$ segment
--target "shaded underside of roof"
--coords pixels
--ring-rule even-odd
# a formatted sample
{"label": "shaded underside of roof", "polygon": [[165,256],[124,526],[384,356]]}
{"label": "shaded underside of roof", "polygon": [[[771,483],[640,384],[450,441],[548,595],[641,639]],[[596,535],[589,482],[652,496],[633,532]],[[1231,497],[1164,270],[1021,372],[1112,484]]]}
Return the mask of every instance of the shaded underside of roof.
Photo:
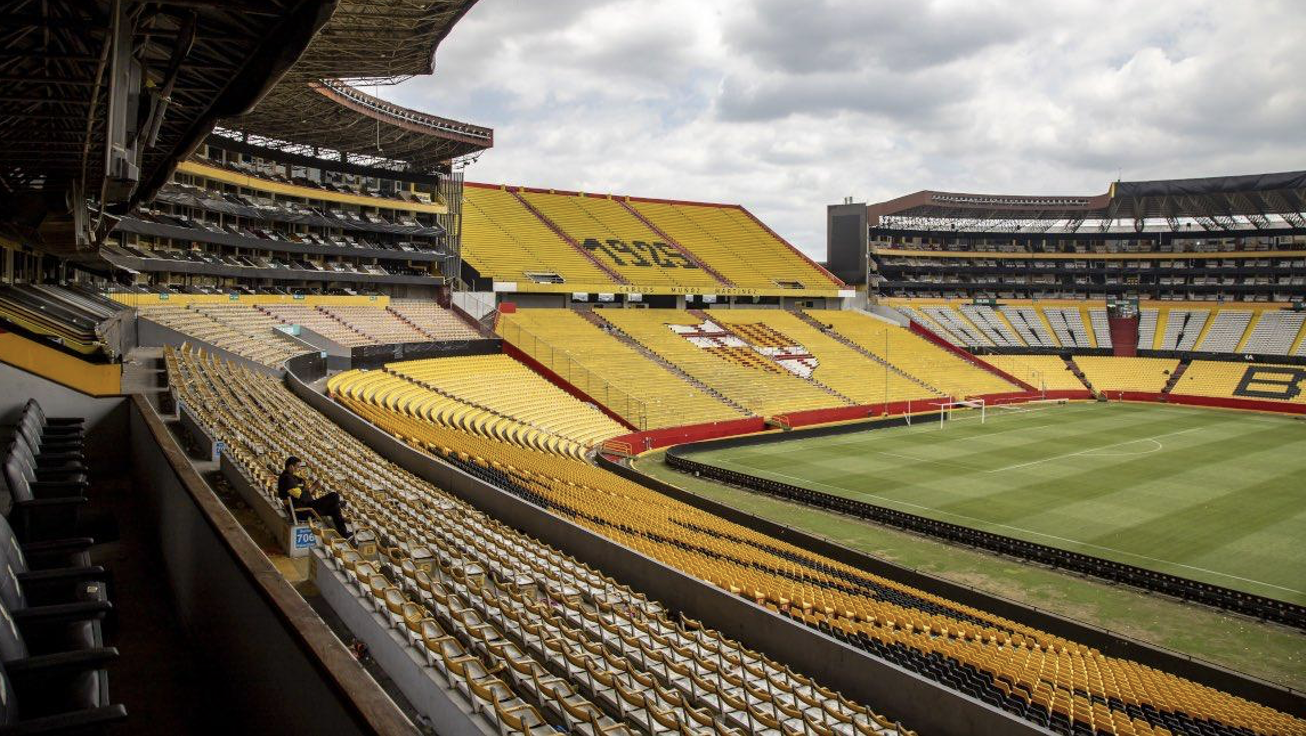
{"label": "shaded underside of roof", "polygon": [[493,145],[493,131],[488,128],[443,118],[391,104],[334,79],[306,83],[284,83],[277,86],[252,113],[222,123],[225,128],[272,141],[283,141],[343,154],[359,162],[424,171],[433,170],[443,162],[483,151]]}
{"label": "shaded underside of roof", "polygon": [[392,83],[411,76],[433,73],[435,50],[455,24],[475,4],[477,0],[340,0],[337,9],[283,81],[290,86],[323,79],[350,79],[381,83]]}
{"label": "shaded underside of roof", "polygon": [[[56,250],[71,250],[75,241],[71,202],[90,199],[94,209],[121,213],[151,195],[212,128],[218,118],[244,113],[290,68],[331,14],[338,0],[123,0],[119,15],[110,0],[0,0],[0,220],[27,231],[26,241],[42,242],[35,229],[41,227]],[[106,174],[110,131],[126,129],[123,139],[131,151]],[[118,72],[115,76],[115,36],[119,41]]]}

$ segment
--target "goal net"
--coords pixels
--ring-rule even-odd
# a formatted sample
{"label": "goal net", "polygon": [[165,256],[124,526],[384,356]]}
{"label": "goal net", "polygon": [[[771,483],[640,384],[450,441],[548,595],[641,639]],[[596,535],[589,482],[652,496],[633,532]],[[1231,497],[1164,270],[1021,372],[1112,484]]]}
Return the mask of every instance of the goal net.
{"label": "goal net", "polygon": [[985,423],[987,412],[986,402],[982,399],[966,400],[945,402],[940,404],[939,420],[941,428],[954,421],[967,420],[978,420],[981,424]]}
{"label": "goal net", "polygon": [[1017,403],[993,404],[988,407],[994,414],[995,418],[1004,415],[1017,415],[1042,412],[1057,407],[1066,405],[1070,402],[1066,399],[1042,399]]}

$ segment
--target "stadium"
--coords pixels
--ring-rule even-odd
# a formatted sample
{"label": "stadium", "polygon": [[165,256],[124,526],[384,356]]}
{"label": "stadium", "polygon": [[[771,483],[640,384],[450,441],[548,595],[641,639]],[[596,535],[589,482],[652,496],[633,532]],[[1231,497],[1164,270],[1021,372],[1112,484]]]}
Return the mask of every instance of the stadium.
{"label": "stadium", "polygon": [[386,101],[376,89],[438,72],[434,55],[476,0],[94,0],[0,1],[0,388],[0,511],[0,734],[208,733],[401,734],[869,734],[1306,734],[1306,552],[1306,193],[1306,171],[1111,183],[1101,195],[991,195],[936,191],[827,206],[826,260],[819,264],[746,205],[476,180],[475,159],[495,149],[495,130]]}

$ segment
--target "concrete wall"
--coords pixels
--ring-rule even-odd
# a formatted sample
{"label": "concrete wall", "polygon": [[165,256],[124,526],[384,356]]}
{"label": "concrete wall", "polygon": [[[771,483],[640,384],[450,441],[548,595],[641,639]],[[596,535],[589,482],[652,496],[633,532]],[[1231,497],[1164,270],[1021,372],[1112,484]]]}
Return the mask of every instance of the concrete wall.
{"label": "concrete wall", "polygon": [[[84,452],[91,475],[105,477],[126,472],[127,456],[122,450],[120,439],[125,436],[128,429],[126,402],[124,397],[92,397],[37,375],[0,362],[0,424],[9,427],[17,422],[28,399],[36,398],[48,417],[85,417],[86,439]],[[0,436],[8,437],[9,431],[0,429]]]}
{"label": "concrete wall", "polygon": [[285,379],[291,390],[388,460],[455,495],[492,516],[584,562],[755,649],[759,649],[852,698],[923,733],[969,735],[1045,733],[1032,724],[951,690],[942,688],[916,674],[866,654],[816,630],[798,625],[783,617],[578,526],[401,443],[288,373]]}
{"label": "concrete wall", "polygon": [[146,496],[144,505],[158,531],[163,564],[158,573],[167,579],[181,621],[203,662],[236,682],[231,712],[245,723],[244,733],[289,734],[418,734],[416,730],[303,599],[277,571],[195,471],[154,410],[142,397],[134,396],[130,406],[130,452],[137,490]]}

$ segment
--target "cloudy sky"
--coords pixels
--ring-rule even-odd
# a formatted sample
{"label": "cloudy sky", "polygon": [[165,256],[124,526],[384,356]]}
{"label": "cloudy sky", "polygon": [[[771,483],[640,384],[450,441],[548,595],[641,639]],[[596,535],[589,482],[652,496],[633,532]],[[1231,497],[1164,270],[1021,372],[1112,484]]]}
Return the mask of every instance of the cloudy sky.
{"label": "cloudy sky", "polygon": [[1111,181],[1306,169],[1306,16],[1304,0],[682,0],[480,0],[438,50],[435,75],[378,90],[380,96],[415,108],[495,128],[496,146],[468,169],[470,180],[660,197],[741,203],[813,257],[824,258],[825,206],[851,196],[870,203],[927,188],[984,193],[1090,194],[1103,192]]}

